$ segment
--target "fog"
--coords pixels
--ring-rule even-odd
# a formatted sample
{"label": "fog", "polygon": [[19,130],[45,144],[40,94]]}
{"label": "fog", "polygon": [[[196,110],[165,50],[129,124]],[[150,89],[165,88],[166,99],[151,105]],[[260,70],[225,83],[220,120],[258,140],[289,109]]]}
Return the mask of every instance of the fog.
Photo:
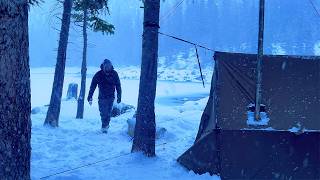
{"label": "fog", "polygon": [[[179,7],[174,8],[181,0],[164,0],[161,5],[160,26],[160,31],[169,34],[200,44],[218,51],[223,51],[255,53],[257,49],[258,25],[258,0],[185,0]],[[264,49],[266,54],[311,55],[320,55],[320,18],[308,0],[267,0],[266,4],[265,21],[265,38]],[[89,30],[88,66],[98,66],[104,58],[109,58],[117,65],[121,66],[134,65],[140,65],[143,12],[143,3],[138,0],[109,0],[111,15],[105,17],[109,22],[115,25],[115,35],[107,36]],[[32,67],[51,67],[55,65],[59,34],[62,5],[52,0],[48,0],[38,6],[31,8],[29,17],[30,51],[30,62]],[[167,63],[174,62],[178,54],[188,56],[194,47],[188,44],[159,35],[159,57],[165,57]],[[67,66],[81,66],[82,38],[81,28],[72,23],[67,56]],[[200,60],[205,63],[212,61],[212,52],[200,49]],[[315,1],[316,6],[320,11],[320,3]]]}

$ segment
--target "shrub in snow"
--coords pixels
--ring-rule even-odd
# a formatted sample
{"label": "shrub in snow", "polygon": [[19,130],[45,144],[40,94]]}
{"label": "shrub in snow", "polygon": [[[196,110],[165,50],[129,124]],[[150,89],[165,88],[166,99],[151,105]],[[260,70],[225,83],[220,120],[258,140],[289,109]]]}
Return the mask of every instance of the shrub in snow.
{"label": "shrub in snow", "polygon": [[111,114],[111,117],[116,117],[120,115],[130,111],[131,110],[135,109],[134,106],[125,104],[124,103],[120,103],[118,104],[114,104],[113,107]]}

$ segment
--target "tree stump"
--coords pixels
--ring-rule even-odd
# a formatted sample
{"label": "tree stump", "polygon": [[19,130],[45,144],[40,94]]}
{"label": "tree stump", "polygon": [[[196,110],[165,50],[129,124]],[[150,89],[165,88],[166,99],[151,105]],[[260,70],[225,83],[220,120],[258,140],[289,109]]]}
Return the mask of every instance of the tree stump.
{"label": "tree stump", "polygon": [[67,96],[67,100],[74,99],[72,98],[77,99],[78,85],[79,84],[74,83],[70,83],[68,87]]}

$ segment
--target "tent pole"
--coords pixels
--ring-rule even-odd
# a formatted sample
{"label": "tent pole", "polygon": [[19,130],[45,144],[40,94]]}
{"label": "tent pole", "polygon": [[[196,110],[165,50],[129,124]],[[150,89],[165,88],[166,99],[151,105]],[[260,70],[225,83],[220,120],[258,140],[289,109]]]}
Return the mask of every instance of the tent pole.
{"label": "tent pole", "polygon": [[256,120],[260,120],[261,119],[260,114],[260,108],[262,96],[262,64],[263,50],[264,32],[264,18],[265,4],[265,0],[260,0],[259,11],[259,27],[258,42],[258,46],[257,65],[257,74],[256,99],[255,114],[255,118]]}

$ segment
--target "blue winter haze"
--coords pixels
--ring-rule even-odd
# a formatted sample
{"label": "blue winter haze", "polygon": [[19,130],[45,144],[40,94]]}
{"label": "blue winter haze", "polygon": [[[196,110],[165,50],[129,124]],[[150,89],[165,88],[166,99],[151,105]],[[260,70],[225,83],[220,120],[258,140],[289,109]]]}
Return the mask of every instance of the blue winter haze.
{"label": "blue winter haze", "polygon": [[[185,0],[178,8],[174,7],[182,0],[162,0],[160,24],[160,31],[169,34],[189,40],[211,48],[218,51],[228,51],[235,52],[256,53],[257,47],[258,25],[258,0]],[[320,55],[320,17],[312,6],[309,0],[267,0],[265,16],[265,46],[264,50],[266,54],[311,55]],[[143,12],[141,0],[109,0],[111,15],[106,17],[116,28],[115,34],[111,36],[104,36],[100,33],[89,32],[88,66],[98,66],[102,59],[107,58],[112,59],[115,64],[120,66],[139,65],[141,57],[141,45]],[[56,51],[58,43],[58,30],[60,26],[60,20],[56,17],[61,17],[62,6],[53,0],[47,0],[38,7],[32,7],[29,19],[30,43],[30,61],[32,67],[54,66],[56,61]],[[185,56],[195,50],[193,46],[159,35],[160,43],[159,57],[165,57],[167,63],[174,62],[177,54]],[[82,44],[81,28],[72,24],[67,57],[67,66],[81,66]],[[199,50],[202,63],[212,61],[212,51]],[[313,0],[316,7],[320,13],[320,2]]]}

